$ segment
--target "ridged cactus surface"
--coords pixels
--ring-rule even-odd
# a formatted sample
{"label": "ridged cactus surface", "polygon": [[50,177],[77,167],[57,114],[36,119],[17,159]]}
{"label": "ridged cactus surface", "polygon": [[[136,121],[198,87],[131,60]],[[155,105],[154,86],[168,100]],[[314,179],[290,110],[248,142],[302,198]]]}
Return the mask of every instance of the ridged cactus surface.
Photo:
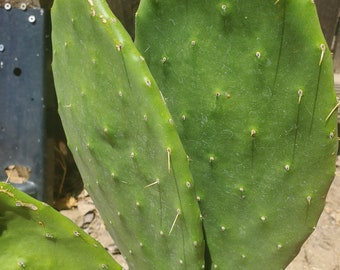
{"label": "ridged cactus surface", "polygon": [[336,102],[333,86],[331,55],[321,32],[313,1],[309,0],[187,0],[143,0],[136,16],[136,45],[145,58],[164,96],[185,149],[190,159],[190,166],[196,185],[196,190],[202,213],[207,246],[207,256],[206,269],[283,269],[297,253],[304,240],[313,231],[323,207],[326,194],[334,175],[337,146],[336,114],[334,110]]}
{"label": "ridged cactus surface", "polygon": [[81,270],[110,269],[115,270],[122,269],[99,243],[93,239],[78,227],[71,221],[49,206],[39,201],[16,189],[9,184],[4,183],[0,183],[0,261],[2,270],[27,269],[35,270],[44,269],[68,269]]}
{"label": "ridged cactus surface", "polygon": [[83,178],[86,188],[92,197],[104,220],[107,229],[113,237],[128,262],[130,270],[193,269],[200,269],[203,264],[204,243],[200,213],[188,160],[174,126],[172,118],[168,111],[158,88],[142,57],[136,49],[131,39],[119,22],[111,13],[104,0],[55,0],[52,12],[53,69],[61,119],[65,129],[69,145]]}

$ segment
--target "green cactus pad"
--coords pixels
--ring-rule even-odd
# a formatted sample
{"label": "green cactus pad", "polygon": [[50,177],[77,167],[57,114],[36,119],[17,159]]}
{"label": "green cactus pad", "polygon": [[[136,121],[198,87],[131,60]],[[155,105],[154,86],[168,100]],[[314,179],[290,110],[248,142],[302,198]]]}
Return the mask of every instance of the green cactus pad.
{"label": "green cactus pad", "polygon": [[68,139],[68,143],[84,180],[86,188],[92,197],[103,218],[107,229],[115,240],[128,263],[130,270],[193,269],[200,269],[203,264],[204,242],[199,207],[196,200],[195,189],[187,158],[161,94],[142,57],[136,49],[131,39],[117,19],[112,14],[103,0],[56,0],[52,10],[53,69],[61,119]]}
{"label": "green cactus pad", "polygon": [[24,269],[30,269],[34,270],[41,269],[73,269],[77,270],[100,269],[108,269],[117,270],[122,268],[108,253],[99,243],[84,232],[71,221],[46,204],[41,202],[18,190],[9,184],[4,183],[0,183],[0,242],[1,250],[0,255],[1,269],[5,270]]}
{"label": "green cactus pad", "polygon": [[191,160],[190,166],[194,179],[202,213],[207,245],[212,261],[205,269],[271,269],[283,269],[298,252],[301,245],[312,231],[323,208],[326,194],[334,175],[337,144],[336,100],[333,85],[331,54],[322,35],[313,1],[309,0],[208,0],[175,1],[163,0],[143,0],[140,5],[136,19],[136,45],[145,58],[164,96],[185,149]]}

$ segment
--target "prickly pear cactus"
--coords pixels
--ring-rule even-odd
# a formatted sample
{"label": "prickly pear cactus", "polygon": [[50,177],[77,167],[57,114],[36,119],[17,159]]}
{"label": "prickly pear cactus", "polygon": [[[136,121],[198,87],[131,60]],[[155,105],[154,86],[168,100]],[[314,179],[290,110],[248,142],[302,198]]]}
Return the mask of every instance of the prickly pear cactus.
{"label": "prickly pear cactus", "polygon": [[206,269],[283,269],[297,253],[302,243],[313,230],[321,213],[327,191],[334,176],[337,145],[336,115],[335,110],[336,102],[333,86],[331,55],[321,32],[313,1],[309,0],[208,0],[175,1],[163,0],[143,0],[140,5],[136,19],[136,45],[145,58],[164,96],[185,149],[190,159],[190,166],[196,185],[197,195],[202,213],[207,246],[207,256]]}
{"label": "prickly pear cactus", "polygon": [[194,185],[187,158],[161,94],[142,57],[136,49],[131,39],[119,22],[113,15],[103,0],[55,0],[52,12],[53,69],[61,119],[65,129],[69,145],[83,178],[86,188],[92,197],[104,220],[107,229],[113,237],[127,260],[130,270],[191,269],[200,269],[203,264],[204,245],[201,218]]}
{"label": "prickly pear cactus", "polygon": [[73,269],[77,270],[98,269],[110,269],[114,270],[123,269],[112,258],[102,246],[84,232],[71,221],[46,204],[36,200],[24,193],[5,183],[0,183],[0,242],[1,250],[0,255],[1,269],[5,270],[22,269]]}

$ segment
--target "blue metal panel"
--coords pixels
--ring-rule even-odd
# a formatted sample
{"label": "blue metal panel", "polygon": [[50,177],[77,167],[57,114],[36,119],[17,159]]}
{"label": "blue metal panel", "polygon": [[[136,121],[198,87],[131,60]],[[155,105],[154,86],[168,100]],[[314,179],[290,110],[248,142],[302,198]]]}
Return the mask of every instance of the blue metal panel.
{"label": "blue metal panel", "polygon": [[41,200],[46,199],[45,193],[46,185],[53,182],[53,163],[47,153],[51,153],[48,142],[50,134],[47,119],[52,126],[54,118],[49,116],[56,114],[55,96],[50,66],[50,40],[49,27],[50,21],[49,14],[42,9],[28,9],[24,10],[12,8],[8,9],[2,8],[0,12],[0,180],[6,180],[5,168],[12,165],[29,167],[31,172],[29,180],[16,186]]}

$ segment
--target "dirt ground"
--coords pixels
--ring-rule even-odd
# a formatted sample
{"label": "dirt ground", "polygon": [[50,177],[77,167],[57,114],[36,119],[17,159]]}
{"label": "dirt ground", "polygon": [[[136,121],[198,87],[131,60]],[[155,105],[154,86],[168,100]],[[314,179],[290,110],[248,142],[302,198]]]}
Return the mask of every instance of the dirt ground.
{"label": "dirt ground", "polygon": [[[285,270],[340,270],[340,157],[338,155],[336,176],[330,189],[326,201],[326,205],[318,223],[316,229],[303,246],[299,254]],[[68,217],[93,237],[98,240],[119,263],[127,270],[127,266],[117,247],[107,232],[97,211],[91,199],[84,190],[78,198],[77,207],[70,210],[65,210],[61,211],[64,215]]]}

